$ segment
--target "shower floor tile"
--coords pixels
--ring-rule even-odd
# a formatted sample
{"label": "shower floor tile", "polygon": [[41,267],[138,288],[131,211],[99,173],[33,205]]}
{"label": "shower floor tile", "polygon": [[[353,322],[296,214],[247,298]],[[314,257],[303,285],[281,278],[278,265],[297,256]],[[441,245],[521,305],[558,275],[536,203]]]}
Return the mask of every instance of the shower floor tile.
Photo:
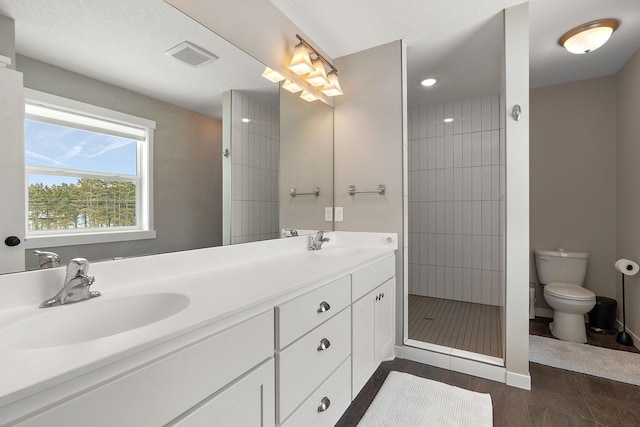
{"label": "shower floor tile", "polygon": [[487,305],[414,295],[409,295],[408,319],[409,327],[409,338],[415,340],[491,356],[499,358],[503,357],[500,311],[499,307]]}

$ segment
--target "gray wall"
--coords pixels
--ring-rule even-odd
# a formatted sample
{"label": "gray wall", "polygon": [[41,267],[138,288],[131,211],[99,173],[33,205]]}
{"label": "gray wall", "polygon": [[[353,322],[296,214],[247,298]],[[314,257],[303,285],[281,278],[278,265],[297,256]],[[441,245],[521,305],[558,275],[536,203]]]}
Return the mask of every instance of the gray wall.
{"label": "gray wall", "polygon": [[0,55],[2,55],[11,58],[11,65],[7,68],[15,69],[15,23],[13,19],[0,15]]}
{"label": "gray wall", "polygon": [[[344,208],[344,222],[335,222],[336,231],[396,232],[399,236],[396,275],[396,344],[402,344],[403,284],[403,267],[404,244],[403,221],[403,97],[403,51],[402,41],[395,41],[381,46],[336,59],[335,64],[339,71],[341,86],[345,92],[344,96],[334,98],[334,118],[335,206]],[[386,192],[383,196],[376,194],[358,194],[351,197],[347,191],[348,185],[355,185],[357,190],[375,190],[380,183],[386,185]],[[384,79],[378,74],[370,71],[380,69],[384,63]]]}
{"label": "gray wall", "polygon": [[[280,178],[279,186],[280,208],[280,228],[287,228],[313,230],[332,230],[332,221],[326,222],[324,218],[324,208],[333,206],[333,108],[320,101],[309,103],[299,98],[299,93],[293,94],[281,88],[280,93]],[[305,195],[293,197],[289,195],[291,187],[295,187],[299,193],[311,192],[314,187],[320,187],[320,193],[318,197]]]}
{"label": "gray wall", "polygon": [[[640,52],[639,49],[617,74],[617,198],[616,202],[617,222],[616,234],[617,238],[616,258],[630,258],[640,263],[640,201],[638,188],[640,183]],[[640,333],[640,274],[625,280],[626,312],[627,327],[638,337]],[[621,291],[621,274],[615,274],[619,308],[620,313],[622,304]],[[636,337],[635,346],[640,345]]]}
{"label": "gray wall", "polygon": [[[585,286],[600,296],[615,297],[615,276],[613,268],[616,256],[616,76],[610,76],[534,89],[530,92],[531,125],[530,132],[530,208],[531,212],[530,233],[530,248],[548,249],[559,248],[588,252],[590,256]],[[548,308],[538,284],[536,306]],[[537,274],[531,252],[531,281],[537,283]]]}
{"label": "gray wall", "polygon": [[[138,116],[156,121],[153,151],[153,186],[155,239],[65,247],[50,248],[61,255],[63,261],[79,256],[94,260],[107,259],[117,256],[129,256],[169,252],[220,245],[222,241],[222,225],[221,142],[222,136],[221,121],[78,74],[27,57],[17,56],[17,69],[24,74],[25,87]],[[27,268],[36,268],[36,258],[29,251],[26,255]]]}

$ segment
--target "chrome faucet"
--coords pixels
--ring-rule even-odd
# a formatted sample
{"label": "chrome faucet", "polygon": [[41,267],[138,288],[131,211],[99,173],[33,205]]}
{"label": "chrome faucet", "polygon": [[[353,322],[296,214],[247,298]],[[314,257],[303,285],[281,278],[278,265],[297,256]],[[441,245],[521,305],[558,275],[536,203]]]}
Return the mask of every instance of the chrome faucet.
{"label": "chrome faucet", "polygon": [[322,244],[330,240],[329,238],[324,237],[324,231],[318,231],[312,239],[309,247],[308,250],[319,250],[322,248]]}
{"label": "chrome faucet", "polygon": [[295,229],[283,229],[282,236],[284,238],[291,237],[295,237],[299,236],[299,234],[297,230]]}
{"label": "chrome faucet", "polygon": [[74,258],[67,264],[66,276],[63,288],[52,298],[44,301],[40,304],[40,308],[45,308],[62,305],[84,300],[95,297],[101,296],[101,293],[97,291],[90,291],[90,287],[95,281],[95,277],[87,275],[89,267],[89,261],[83,258]]}
{"label": "chrome faucet", "polygon": [[60,266],[60,258],[58,254],[51,252],[46,251],[34,250],[33,253],[38,256],[39,265],[41,269],[48,268],[52,268]]}

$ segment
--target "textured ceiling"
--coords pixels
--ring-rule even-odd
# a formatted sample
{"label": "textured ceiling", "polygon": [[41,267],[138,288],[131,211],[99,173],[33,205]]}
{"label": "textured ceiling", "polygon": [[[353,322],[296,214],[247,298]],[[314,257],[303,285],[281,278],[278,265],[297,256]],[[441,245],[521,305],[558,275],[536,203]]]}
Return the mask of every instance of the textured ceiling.
{"label": "textured ceiling", "polygon": [[[15,19],[16,49],[18,53],[195,111],[221,119],[222,92],[229,89],[243,90],[266,103],[278,103],[278,86],[260,77],[265,66],[161,0],[66,0],[62,1],[40,0],[0,0],[0,14]],[[189,41],[217,55],[221,59],[198,68],[192,68],[163,53],[184,41]]]}
{"label": "textured ceiling", "polygon": [[[259,77],[264,66],[160,0],[0,0],[0,13],[16,20],[16,44],[19,53],[215,117],[221,117],[221,94],[225,89],[241,89],[253,93],[267,102],[277,102],[277,86]],[[257,2],[270,2],[284,13],[329,56],[335,58],[404,38],[408,54],[408,81],[410,106],[497,92],[499,83],[499,66],[501,58],[501,9],[517,4],[522,0],[326,0],[319,2],[308,0],[253,0]],[[614,74],[640,46],[640,0],[530,0],[531,35],[530,52],[531,87],[536,87]],[[563,32],[578,24],[602,17],[613,17],[621,20],[621,26],[604,47],[587,55],[570,55],[556,44]],[[217,55],[221,59],[204,67],[192,69],[164,55],[164,51],[187,39]],[[422,77],[432,74],[441,77],[441,84],[428,90],[417,86]],[[223,9],[227,0],[192,0],[209,2],[210,7]],[[246,28],[248,33],[259,37],[260,27]]]}
{"label": "textured ceiling", "polygon": [[[296,23],[331,56],[335,58],[379,45],[394,40],[403,39],[407,47],[409,105],[418,105],[495,92],[499,81],[501,49],[501,19],[498,15],[502,9],[522,2],[522,0],[328,0],[321,2],[310,0],[270,0]],[[640,0],[530,0],[530,86],[537,87],[614,74],[640,46]],[[606,46],[587,55],[571,55],[558,46],[557,41],[565,31],[579,24],[603,17],[616,17],[623,23]],[[425,76],[434,74],[441,78],[441,84],[431,89],[423,89],[416,85]]]}

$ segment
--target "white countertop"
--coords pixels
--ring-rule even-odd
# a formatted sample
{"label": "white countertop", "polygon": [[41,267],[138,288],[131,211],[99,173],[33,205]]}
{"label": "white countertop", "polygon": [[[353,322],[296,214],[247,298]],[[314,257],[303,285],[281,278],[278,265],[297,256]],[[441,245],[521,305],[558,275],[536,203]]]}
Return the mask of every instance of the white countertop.
{"label": "white countertop", "polygon": [[[41,289],[36,292],[13,297],[15,301],[24,303],[0,308],[0,412],[4,406],[162,343],[209,325],[213,325],[242,314],[254,315],[309,289],[314,285],[347,273],[393,254],[397,247],[396,234],[366,233],[328,233],[332,240],[319,251],[306,251],[307,238],[303,237],[233,246],[153,256],[142,258],[96,264],[89,273],[96,276],[96,282],[91,289],[103,292],[101,297],[65,306],[41,309],[34,302],[44,294],[62,286],[61,281],[53,287],[41,285],[47,279],[51,279],[52,273],[45,271],[0,276],[0,293],[17,289],[11,286],[29,286],[28,279],[38,283]],[[72,310],[80,305],[97,304],[109,299],[149,293],[178,293],[186,295],[191,301],[186,308],[167,318],[136,329],[95,340],[53,347],[29,349],[15,349],[2,340],[2,328],[22,319],[47,314],[49,310]],[[159,262],[153,271],[141,272],[155,262]]]}

